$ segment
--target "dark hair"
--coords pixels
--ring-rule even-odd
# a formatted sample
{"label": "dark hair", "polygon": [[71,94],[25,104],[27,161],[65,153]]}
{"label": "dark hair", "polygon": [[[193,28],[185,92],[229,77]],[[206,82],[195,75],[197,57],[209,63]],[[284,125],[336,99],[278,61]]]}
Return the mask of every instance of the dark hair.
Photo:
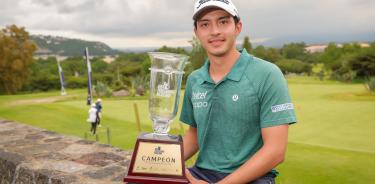
{"label": "dark hair", "polygon": [[[240,20],[239,17],[236,16],[232,16],[235,22],[236,25]],[[197,29],[197,20],[194,20],[194,28]]]}

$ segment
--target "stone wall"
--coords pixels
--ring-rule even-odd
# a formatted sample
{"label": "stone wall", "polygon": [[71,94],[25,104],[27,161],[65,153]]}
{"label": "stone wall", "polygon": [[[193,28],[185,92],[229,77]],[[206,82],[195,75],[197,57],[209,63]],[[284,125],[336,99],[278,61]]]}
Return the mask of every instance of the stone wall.
{"label": "stone wall", "polygon": [[48,184],[63,183],[92,184],[109,183],[122,183],[123,178],[127,172],[127,167],[131,157],[131,152],[122,150],[111,146],[81,139],[76,137],[60,135],[54,132],[48,131],[11,121],[0,120],[0,184],[35,184],[44,183]]}

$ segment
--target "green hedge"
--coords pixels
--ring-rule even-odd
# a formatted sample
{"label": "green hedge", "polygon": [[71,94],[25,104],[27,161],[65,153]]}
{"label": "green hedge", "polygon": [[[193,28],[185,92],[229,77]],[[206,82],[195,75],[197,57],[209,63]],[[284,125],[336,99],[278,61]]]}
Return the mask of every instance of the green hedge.
{"label": "green hedge", "polygon": [[310,74],[312,71],[312,67],[310,64],[302,62],[302,61],[294,59],[283,59],[275,63],[282,71],[284,74],[289,73],[294,73],[298,74],[305,73]]}
{"label": "green hedge", "polygon": [[66,87],[69,88],[82,88],[87,87],[87,78],[85,77],[67,77],[66,80]]}
{"label": "green hedge", "polygon": [[34,77],[30,78],[28,82],[23,86],[22,91],[33,91],[31,92],[40,91],[46,91],[54,89],[60,89],[60,80],[58,77],[54,76],[37,76],[39,77]]}

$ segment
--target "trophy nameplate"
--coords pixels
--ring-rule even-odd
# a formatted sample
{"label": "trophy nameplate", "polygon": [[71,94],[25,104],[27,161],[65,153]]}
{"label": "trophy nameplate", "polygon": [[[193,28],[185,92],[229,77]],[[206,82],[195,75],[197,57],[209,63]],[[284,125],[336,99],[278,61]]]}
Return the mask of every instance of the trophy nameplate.
{"label": "trophy nameplate", "polygon": [[183,149],[183,141],[181,136],[169,135],[168,133],[172,119],[176,116],[178,107],[179,95],[184,67],[186,63],[187,57],[182,55],[176,54],[157,52],[150,52],[151,63],[149,109],[150,116],[153,122],[153,133],[143,133],[138,136],[128,171],[123,182],[149,184],[188,184],[185,174],[185,169]]}
{"label": "trophy nameplate", "polygon": [[138,138],[135,147],[134,152],[132,156],[131,163],[129,167],[128,174],[123,181],[129,182],[142,183],[146,184],[150,183],[155,184],[161,183],[170,184],[184,184],[189,183],[185,176],[185,169],[183,157],[183,147],[182,140],[181,136],[177,136],[173,139],[167,140],[148,138],[145,137],[146,134],[141,134]]}

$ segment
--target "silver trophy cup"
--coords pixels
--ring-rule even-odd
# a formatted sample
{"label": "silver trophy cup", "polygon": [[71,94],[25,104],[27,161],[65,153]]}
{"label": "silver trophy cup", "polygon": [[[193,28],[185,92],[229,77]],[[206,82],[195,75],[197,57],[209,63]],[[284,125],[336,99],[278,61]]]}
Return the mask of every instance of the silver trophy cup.
{"label": "silver trophy cup", "polygon": [[124,178],[124,182],[128,182],[150,184],[158,183],[169,184],[187,184],[190,182],[186,179],[185,170],[185,163],[183,155],[183,138],[179,135],[169,135],[170,123],[176,115],[178,110],[179,98],[180,91],[183,73],[184,68],[188,58],[187,56],[169,53],[157,52],[150,52],[151,63],[149,107],[149,113],[153,123],[153,133],[141,133],[137,139],[127,175]]}
{"label": "silver trophy cup", "polygon": [[184,55],[175,54],[171,53],[157,52],[148,52],[151,59],[150,89],[149,104],[149,109],[150,117],[153,122],[153,127],[154,135],[163,136],[167,136],[170,129],[170,124],[172,120],[176,115],[178,110],[179,98],[180,91],[181,87],[181,83],[184,72],[184,68],[187,62],[188,57]]}

